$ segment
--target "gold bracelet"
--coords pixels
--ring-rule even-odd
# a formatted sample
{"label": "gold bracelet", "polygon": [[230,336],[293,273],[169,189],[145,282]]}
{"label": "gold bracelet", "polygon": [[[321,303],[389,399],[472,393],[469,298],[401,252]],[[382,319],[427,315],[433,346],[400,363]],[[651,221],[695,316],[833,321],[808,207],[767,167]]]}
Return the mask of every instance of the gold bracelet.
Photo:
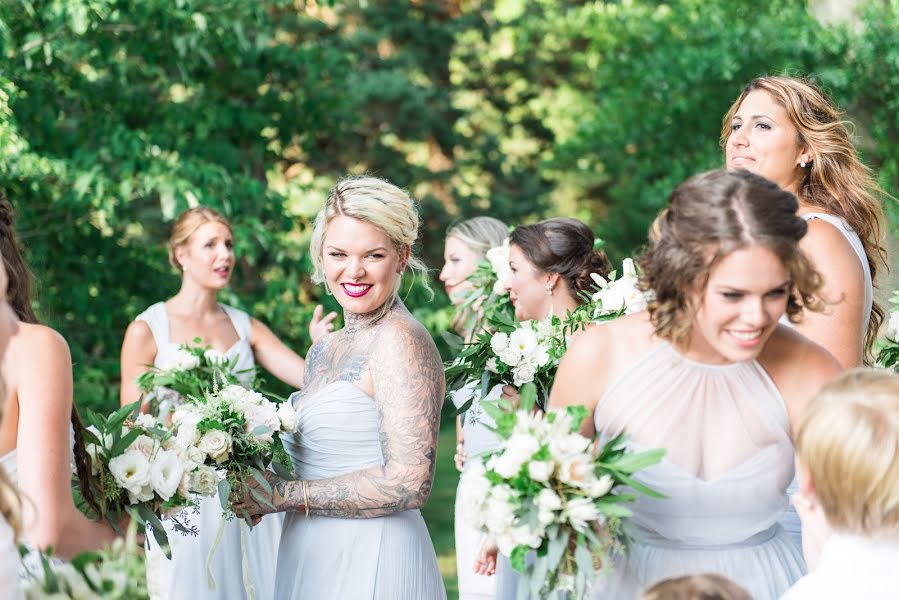
{"label": "gold bracelet", "polygon": [[310,515],[310,511],[308,491],[308,483],[306,480],[302,480],[302,485],[304,501],[304,508],[305,514],[308,518]]}

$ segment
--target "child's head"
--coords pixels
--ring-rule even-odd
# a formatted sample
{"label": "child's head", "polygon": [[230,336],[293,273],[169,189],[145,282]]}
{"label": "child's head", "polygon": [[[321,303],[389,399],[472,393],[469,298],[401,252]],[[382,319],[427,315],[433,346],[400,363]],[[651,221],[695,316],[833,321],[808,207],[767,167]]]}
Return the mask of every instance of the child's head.
{"label": "child's head", "polygon": [[858,369],[843,374],[823,388],[804,413],[797,428],[795,440],[803,494],[815,498],[832,529],[839,531],[872,537],[899,535],[899,375],[885,371]]}
{"label": "child's head", "polygon": [[717,574],[702,574],[668,579],[654,585],[643,594],[642,600],[752,600],[750,595],[741,587],[727,578]]}

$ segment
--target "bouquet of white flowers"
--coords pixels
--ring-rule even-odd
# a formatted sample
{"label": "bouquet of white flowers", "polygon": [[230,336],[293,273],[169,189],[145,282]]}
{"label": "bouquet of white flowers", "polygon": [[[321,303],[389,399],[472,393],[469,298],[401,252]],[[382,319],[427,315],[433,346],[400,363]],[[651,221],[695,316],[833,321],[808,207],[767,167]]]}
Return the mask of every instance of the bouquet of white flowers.
{"label": "bouquet of white flowers", "polygon": [[126,513],[150,525],[159,544],[168,551],[167,536],[159,518],[171,518],[178,530],[194,534],[173,515],[185,507],[196,505],[192,493],[210,494],[200,486],[199,472],[202,458],[183,446],[150,415],[138,413],[139,402],[123,407],[105,419],[91,410],[85,413],[90,424],[84,431],[85,449],[90,458],[93,477],[90,482],[101,511],[100,517],[106,518],[115,528]]}
{"label": "bouquet of white flowers", "polygon": [[884,340],[877,357],[877,365],[889,369],[899,372],[899,291],[895,291],[890,302],[893,310],[889,313],[889,320]]}
{"label": "bouquet of white flowers", "polygon": [[146,566],[143,555],[136,543],[136,523],[132,521],[125,538],[118,538],[108,550],[81,553],[68,562],[53,561],[50,556],[41,555],[41,569],[39,573],[27,572],[24,590],[26,600],[148,600]]}
{"label": "bouquet of white flowers", "polygon": [[479,262],[474,272],[465,279],[469,284],[468,290],[464,294],[463,300],[457,310],[461,311],[469,308],[477,311],[486,321],[498,314],[510,318],[514,313],[505,285],[505,281],[511,273],[509,265],[509,242],[507,238],[502,245],[489,249],[485,255],[485,259]]}
{"label": "bouquet of white flowers", "polygon": [[566,319],[566,324],[569,330],[574,331],[589,324],[611,320],[623,315],[636,313],[646,309],[650,294],[643,292],[637,287],[638,277],[636,266],[632,258],[625,258],[622,265],[622,273],[619,278],[616,271],[612,271],[607,279],[596,273],[590,273],[594,283],[592,294],[585,292],[581,294],[583,301]]}
{"label": "bouquet of white flowers", "polygon": [[473,342],[465,347],[455,361],[446,366],[445,372],[452,400],[463,411],[471,404],[473,394],[479,393],[482,399],[495,384],[509,384],[519,388],[526,385],[533,386],[540,398],[547,398],[557,367],[566,348],[566,335],[561,319],[553,315],[542,321],[526,321],[521,323],[496,315],[490,321],[491,331],[482,331]]}
{"label": "bouquet of white flowers", "polygon": [[165,420],[173,408],[189,397],[201,397],[205,390],[212,388],[214,381],[223,381],[230,384],[239,384],[242,378],[247,380],[247,387],[254,388],[257,383],[256,368],[236,371],[237,355],[230,357],[207,346],[202,346],[202,338],[194,338],[193,345],[182,343],[169,363],[159,368],[154,367],[137,377],[137,387],[146,394],[151,413]]}
{"label": "bouquet of white flowers", "polygon": [[[509,413],[488,402],[483,405],[496,421],[496,432],[504,441],[502,449],[485,454],[462,475],[460,501],[465,515],[472,523],[496,542],[501,552],[511,558],[512,566],[522,573],[519,592],[542,598],[561,591],[569,598],[584,598],[599,566],[607,566],[606,558],[611,550],[622,547],[625,541],[621,522],[631,514],[626,505],[636,499],[633,491],[656,497],[663,497],[632,478],[633,473],[659,462],[665,450],[634,453],[626,451],[622,435],[602,445],[577,433],[588,411],[582,406],[568,407],[565,411],[544,413],[531,411],[534,401],[533,392],[522,392],[522,409]],[[537,551],[535,560],[526,565],[525,556],[531,550]]]}
{"label": "bouquet of white flowers", "polygon": [[[189,397],[188,401],[176,408],[172,416],[172,424],[175,428],[174,442],[200,463],[196,479],[200,493],[212,495],[217,489],[223,510],[231,511],[230,495],[232,490],[241,491],[252,476],[270,495],[272,491],[262,472],[270,468],[277,471],[283,476],[288,476],[292,465],[280,439],[280,434],[295,432],[297,423],[296,412],[289,403],[276,404],[257,392],[232,384],[219,388],[216,383],[213,389],[198,397]],[[260,493],[250,489],[256,500],[271,505]]]}

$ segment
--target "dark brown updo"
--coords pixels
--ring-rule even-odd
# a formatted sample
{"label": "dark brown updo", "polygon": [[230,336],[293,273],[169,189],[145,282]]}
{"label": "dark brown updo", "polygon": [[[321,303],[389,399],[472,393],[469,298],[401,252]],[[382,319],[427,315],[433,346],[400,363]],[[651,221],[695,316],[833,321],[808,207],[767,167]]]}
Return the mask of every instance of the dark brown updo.
{"label": "dark brown updo", "polygon": [[736,250],[755,244],[768,248],[779,258],[790,273],[792,288],[786,311],[791,322],[800,321],[802,309],[819,310],[823,308],[817,295],[822,283],[821,277],[798,246],[807,229],[807,223],[795,213],[799,206],[796,197],[765,178],[742,170],[731,172],[716,170],[694,176],[677,186],[669,197],[669,205],[656,219],[649,234],[649,247],[638,261],[641,268],[639,288],[653,293],[647,308],[657,336],[675,343],[686,341],[691,330],[693,314],[690,304],[694,294],[704,289],[711,270],[719,261]]}
{"label": "dark brown updo", "polygon": [[540,271],[558,274],[565,282],[570,293],[578,302],[582,302],[579,292],[590,292],[594,283],[589,274],[595,273],[606,279],[611,269],[610,261],[602,250],[594,250],[594,235],[590,228],[584,223],[577,219],[565,217],[555,217],[532,224],[517,227],[510,236],[510,243],[519,247],[527,259]]}

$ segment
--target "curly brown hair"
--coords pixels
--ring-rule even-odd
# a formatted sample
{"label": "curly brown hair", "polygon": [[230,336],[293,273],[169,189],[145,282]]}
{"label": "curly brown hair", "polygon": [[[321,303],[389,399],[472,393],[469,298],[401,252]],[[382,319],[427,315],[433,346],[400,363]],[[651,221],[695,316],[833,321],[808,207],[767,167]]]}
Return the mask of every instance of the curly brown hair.
{"label": "curly brown hair", "polygon": [[798,202],[795,196],[760,176],[744,171],[731,172],[716,170],[694,176],[677,186],[669,197],[669,205],[656,219],[651,229],[649,246],[638,261],[642,271],[638,287],[652,294],[647,309],[657,335],[676,344],[686,341],[691,331],[693,315],[691,301],[695,290],[704,288],[710,272],[721,259],[738,249],[754,244],[768,248],[783,262],[791,276],[792,288],[786,311],[791,322],[799,322],[803,309],[819,310],[823,308],[817,294],[822,282],[820,276],[798,246],[807,229],[807,223],[796,214]]}
{"label": "curly brown hair", "polygon": [[[746,96],[756,90],[764,90],[782,107],[797,130],[799,146],[806,146],[813,157],[806,168],[798,193],[803,204],[840,217],[858,234],[863,246],[873,282],[880,265],[887,266],[887,252],[883,245],[884,215],[882,201],[891,198],[878,184],[870,169],[861,161],[851,138],[851,123],[845,121],[840,111],[822,90],[811,82],[797,77],[779,76],[766,76],[752,80],[729,109],[723,120],[720,142],[723,149],[732,132],[731,122]],[[886,316],[884,309],[874,301],[864,340],[865,355],[869,358],[880,327]]]}

